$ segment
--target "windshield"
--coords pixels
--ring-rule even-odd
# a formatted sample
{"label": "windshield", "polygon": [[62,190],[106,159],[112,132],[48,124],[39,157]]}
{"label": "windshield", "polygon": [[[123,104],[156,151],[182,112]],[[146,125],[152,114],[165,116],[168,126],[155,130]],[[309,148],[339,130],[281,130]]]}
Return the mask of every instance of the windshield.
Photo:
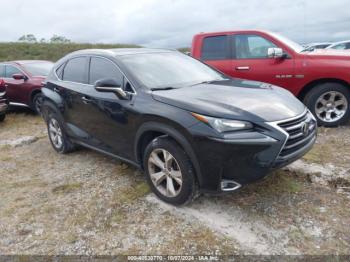
{"label": "windshield", "polygon": [[124,64],[140,82],[148,88],[176,87],[210,81],[219,80],[224,80],[225,78],[220,74],[206,65],[187,55],[177,52],[166,52],[162,53],[153,53],[132,55],[128,55],[120,57],[121,60]]}
{"label": "windshield", "polygon": [[53,63],[49,62],[40,62],[36,63],[29,63],[24,65],[25,69],[33,76],[47,76],[51,70],[53,66]]}
{"label": "windshield", "polygon": [[298,53],[304,50],[305,50],[305,48],[299,44],[279,34],[275,33],[270,33],[270,34],[281,42],[285,44],[296,52],[298,52]]}

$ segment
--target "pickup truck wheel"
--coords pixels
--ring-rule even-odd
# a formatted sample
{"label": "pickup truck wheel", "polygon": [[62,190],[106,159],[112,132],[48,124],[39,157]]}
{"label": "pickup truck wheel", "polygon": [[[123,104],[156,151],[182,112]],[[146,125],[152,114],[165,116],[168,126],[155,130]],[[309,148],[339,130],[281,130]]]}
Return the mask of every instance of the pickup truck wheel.
{"label": "pickup truck wheel", "polygon": [[341,84],[337,83],[326,83],[315,86],[306,96],[304,102],[316,118],[320,126],[332,127],[340,125],[345,123],[349,120],[350,116],[350,92],[349,88]]}
{"label": "pickup truck wheel", "polygon": [[196,195],[197,189],[195,181],[194,172],[190,159],[181,147],[174,141],[168,138],[156,138],[147,146],[145,150],[143,163],[147,180],[153,192],[163,201],[175,205],[185,205],[192,201]]}
{"label": "pickup truck wheel", "polygon": [[5,114],[1,114],[3,115],[0,115],[0,122],[3,122],[5,119],[6,115]]}
{"label": "pickup truck wheel", "polygon": [[49,139],[54,149],[59,153],[65,154],[74,150],[75,146],[70,140],[66,134],[59,116],[56,114],[52,112],[50,112],[47,119],[47,126]]}

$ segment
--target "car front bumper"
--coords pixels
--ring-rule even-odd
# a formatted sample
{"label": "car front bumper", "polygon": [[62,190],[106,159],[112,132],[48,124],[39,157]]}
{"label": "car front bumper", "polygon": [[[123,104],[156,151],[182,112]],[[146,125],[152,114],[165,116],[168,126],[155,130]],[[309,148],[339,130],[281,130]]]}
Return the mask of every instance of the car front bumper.
{"label": "car front bumper", "polygon": [[[258,180],[266,176],[271,170],[285,166],[300,158],[310,150],[315,142],[317,133],[316,124],[313,128],[305,137],[304,142],[301,136],[298,141],[303,142],[296,145],[291,144],[290,135],[278,126],[272,125],[269,123],[263,123],[255,131],[235,132],[222,138],[218,138],[202,135],[196,132],[196,127],[192,128],[194,136],[194,148],[200,168],[200,173],[199,183],[202,192],[215,192],[230,191],[223,189],[222,181],[232,181],[240,185],[248,184]],[[197,129],[202,130],[202,127]],[[315,124],[317,122],[312,120]],[[239,188],[240,186],[234,187]]]}

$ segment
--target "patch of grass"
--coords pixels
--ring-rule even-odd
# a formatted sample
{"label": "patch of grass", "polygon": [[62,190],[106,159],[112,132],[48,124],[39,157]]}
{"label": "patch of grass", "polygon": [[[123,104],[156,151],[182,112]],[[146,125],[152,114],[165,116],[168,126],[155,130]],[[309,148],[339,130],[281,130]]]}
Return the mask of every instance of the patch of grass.
{"label": "patch of grass", "polygon": [[79,240],[78,236],[75,234],[71,232],[70,231],[64,239],[66,240],[66,242],[70,243],[70,244],[75,242]]}
{"label": "patch of grass", "polygon": [[258,194],[273,195],[278,194],[289,193],[293,194],[298,192],[302,190],[302,183],[296,179],[297,177],[290,173],[283,170],[276,171],[265,179],[257,183],[247,186],[246,189],[250,191],[254,191]]}
{"label": "patch of grass", "polygon": [[52,189],[52,192],[56,194],[61,194],[70,193],[74,191],[82,188],[82,184],[80,183],[73,183],[69,184],[66,184],[58,186]]}
{"label": "patch of grass", "polygon": [[328,144],[315,144],[312,150],[309,151],[303,158],[306,162],[311,163],[325,164],[326,163],[330,161],[329,157],[332,151],[332,146]]}
{"label": "patch of grass", "polygon": [[134,187],[130,187],[123,189],[120,191],[116,192],[113,198],[113,199],[119,203],[124,204],[130,203],[144,196],[150,192],[150,189],[147,183],[145,182],[140,182]]}
{"label": "patch of grass", "polygon": [[47,185],[47,183],[40,180],[34,179],[33,180],[29,180],[21,181],[10,183],[4,183],[0,184],[0,188],[13,189],[20,189],[26,187],[46,187]]}
{"label": "patch of grass", "polygon": [[172,255],[183,253],[183,250],[192,250],[190,252],[205,255],[214,255],[218,252],[222,255],[231,255],[237,252],[237,248],[233,242],[227,238],[223,237],[219,237],[211,230],[207,228],[200,227],[193,230],[186,230],[183,232],[174,233],[172,240],[167,244],[163,246],[167,247],[172,246],[171,250],[167,249],[167,250],[161,249],[160,253],[166,253]]}
{"label": "patch of grass", "polygon": [[150,189],[146,182],[142,181],[134,187],[129,187],[121,190],[114,193],[111,205],[113,209],[112,213],[106,222],[105,225],[106,228],[110,228],[115,224],[121,224],[125,221],[127,221],[128,215],[128,208],[124,207],[149,193]]}
{"label": "patch of grass", "polygon": [[0,161],[2,161],[6,162],[11,160],[14,158],[12,156],[4,155],[0,155]]}
{"label": "patch of grass", "polygon": [[120,209],[114,211],[109,219],[106,224],[107,227],[111,227],[114,224],[120,224],[124,221],[126,221],[127,217],[127,212]]}

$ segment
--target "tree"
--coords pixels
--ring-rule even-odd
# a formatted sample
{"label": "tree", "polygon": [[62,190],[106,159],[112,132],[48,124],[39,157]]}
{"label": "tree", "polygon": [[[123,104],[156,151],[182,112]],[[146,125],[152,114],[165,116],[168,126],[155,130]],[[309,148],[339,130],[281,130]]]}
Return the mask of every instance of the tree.
{"label": "tree", "polygon": [[53,35],[50,40],[50,43],[68,43],[72,42],[70,40],[63,36]]}
{"label": "tree", "polygon": [[23,42],[32,43],[36,43],[37,41],[36,37],[32,34],[28,34],[21,36],[18,40],[18,41]]}

